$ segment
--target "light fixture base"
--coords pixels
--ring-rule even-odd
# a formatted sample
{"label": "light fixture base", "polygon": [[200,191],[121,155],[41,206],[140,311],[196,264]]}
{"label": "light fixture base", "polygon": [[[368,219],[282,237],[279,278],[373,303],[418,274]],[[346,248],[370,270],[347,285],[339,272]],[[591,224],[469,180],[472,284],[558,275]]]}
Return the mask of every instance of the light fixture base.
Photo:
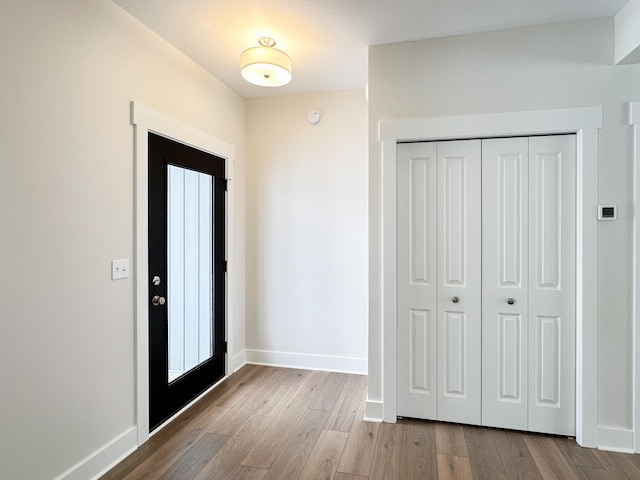
{"label": "light fixture base", "polygon": [[266,47],[275,47],[276,43],[277,42],[273,39],[269,37],[259,37],[258,42],[261,46]]}

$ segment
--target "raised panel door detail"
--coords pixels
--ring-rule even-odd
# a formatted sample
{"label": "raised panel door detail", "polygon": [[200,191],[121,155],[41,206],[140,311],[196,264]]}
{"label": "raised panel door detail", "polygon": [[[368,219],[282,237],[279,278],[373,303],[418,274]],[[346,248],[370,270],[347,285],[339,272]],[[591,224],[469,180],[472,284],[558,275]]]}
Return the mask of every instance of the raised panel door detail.
{"label": "raised panel door detail", "polygon": [[499,234],[498,238],[499,246],[499,286],[520,287],[522,282],[522,264],[523,260],[522,245],[522,154],[500,154],[499,159],[499,218]]}
{"label": "raised panel door detail", "polygon": [[444,212],[442,229],[443,233],[443,254],[445,268],[444,275],[444,284],[451,286],[461,286],[466,284],[466,248],[467,244],[466,231],[466,221],[467,217],[466,206],[466,171],[465,156],[445,157],[442,166],[444,170],[443,201],[442,208]]}
{"label": "raised panel door detail", "polygon": [[444,349],[444,363],[443,367],[445,382],[445,391],[443,392],[445,396],[464,397],[466,393],[465,385],[466,355],[466,315],[462,312],[445,312],[444,317],[445,340],[443,345]]}
{"label": "raised panel door detail", "polygon": [[430,367],[430,360],[432,357],[431,347],[432,343],[431,338],[433,334],[431,311],[419,310],[411,310],[410,315],[410,375],[411,381],[410,388],[413,393],[425,393],[430,394],[432,390],[433,379],[431,378],[432,370]]}
{"label": "raised panel door detail", "polygon": [[560,184],[561,180],[561,158],[558,152],[538,154],[534,164],[538,171],[536,176],[538,180],[536,196],[537,214],[534,218],[535,223],[534,228],[537,239],[536,244],[538,261],[536,267],[538,288],[547,289],[560,289],[561,261],[561,231],[560,226],[562,205]]}
{"label": "raised panel door detail", "polygon": [[436,247],[430,243],[430,228],[435,228],[435,222],[429,222],[430,201],[429,194],[429,177],[428,158],[413,158],[409,159],[410,213],[410,283],[415,284],[431,284],[429,264],[430,258],[428,253]]}
{"label": "raised panel door detail", "polygon": [[498,319],[500,336],[499,341],[498,358],[500,385],[498,396],[500,401],[515,402],[521,402],[522,370],[522,328],[521,324],[522,320],[521,315],[501,314]]}
{"label": "raised panel door detail", "polygon": [[536,316],[536,344],[535,367],[536,372],[535,376],[536,380],[536,403],[540,406],[559,406],[560,402],[560,385],[562,380],[561,376],[560,361],[560,318],[552,316]]}

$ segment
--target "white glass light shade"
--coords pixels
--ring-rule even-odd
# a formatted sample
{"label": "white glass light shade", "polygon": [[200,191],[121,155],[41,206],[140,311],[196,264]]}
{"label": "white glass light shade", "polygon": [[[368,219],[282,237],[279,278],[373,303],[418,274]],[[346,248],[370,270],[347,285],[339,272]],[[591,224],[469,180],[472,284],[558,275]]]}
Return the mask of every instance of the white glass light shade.
{"label": "white glass light shade", "polygon": [[281,86],[289,83],[292,77],[291,70],[291,59],[287,54],[270,46],[260,46],[247,49],[241,55],[241,73],[244,79],[253,84],[261,86],[274,87]]}

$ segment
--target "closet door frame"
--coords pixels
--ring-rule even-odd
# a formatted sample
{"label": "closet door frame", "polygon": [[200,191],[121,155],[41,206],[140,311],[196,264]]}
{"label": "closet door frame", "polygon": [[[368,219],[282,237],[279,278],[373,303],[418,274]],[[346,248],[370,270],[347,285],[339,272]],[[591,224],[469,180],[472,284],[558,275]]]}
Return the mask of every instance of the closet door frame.
{"label": "closet door frame", "polygon": [[381,144],[381,173],[382,189],[381,212],[382,240],[379,251],[371,251],[372,265],[371,282],[381,281],[382,295],[379,301],[372,298],[370,304],[370,346],[382,345],[382,352],[372,348],[369,355],[369,365],[381,365],[381,373],[371,368],[366,409],[366,418],[393,423],[397,422],[397,332],[396,193],[396,148],[398,143],[410,141],[427,141],[504,136],[528,136],[548,134],[576,134],[577,149],[576,162],[576,431],[576,441],[584,447],[595,447],[597,442],[597,267],[592,259],[597,257],[597,221],[595,213],[597,198],[598,129],[602,128],[603,107],[585,107],[581,108],[447,117],[432,117],[381,121],[379,127],[379,140]]}

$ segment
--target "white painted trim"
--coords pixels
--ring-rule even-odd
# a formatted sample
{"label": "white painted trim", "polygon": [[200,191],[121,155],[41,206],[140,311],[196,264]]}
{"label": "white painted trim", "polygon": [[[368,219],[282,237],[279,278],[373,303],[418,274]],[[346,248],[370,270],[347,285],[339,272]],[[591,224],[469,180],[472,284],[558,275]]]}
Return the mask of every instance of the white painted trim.
{"label": "white painted trim", "polygon": [[228,368],[228,358],[234,358],[233,288],[234,254],[233,250],[233,180],[233,168],[235,156],[235,147],[204,132],[156,111],[136,102],[131,102],[131,122],[134,126],[135,138],[135,255],[134,263],[135,291],[135,312],[136,404],[135,408],[138,446],[149,438],[148,332],[148,240],[148,132],[153,132],[226,159],[226,170],[229,180],[229,189],[227,193],[227,258],[228,264],[226,308],[226,329],[229,350],[224,368]]}
{"label": "white painted trim", "polygon": [[369,400],[368,396],[365,405],[365,415],[364,417],[365,421],[378,422],[383,422],[383,401]]}
{"label": "white painted trim", "polygon": [[576,438],[579,444],[588,447],[595,447],[597,443],[597,262],[593,261],[597,256],[597,189],[598,129],[602,128],[603,107],[585,107],[580,108],[506,113],[390,120],[382,120],[378,128],[382,154],[382,280],[383,284],[382,309],[382,333],[383,363],[382,382],[383,421],[394,423],[397,418],[396,384],[397,380],[396,255],[396,146],[398,142],[492,137],[499,136],[575,133],[577,141],[577,187],[576,312]]}
{"label": "white painted trim", "polygon": [[599,426],[597,430],[597,437],[598,449],[602,450],[625,453],[634,453],[634,431],[632,430],[614,427],[607,427]]}
{"label": "white painted trim", "polygon": [[634,174],[633,246],[632,253],[633,259],[632,286],[632,320],[633,342],[633,417],[634,439],[634,451],[640,454],[640,303],[640,221],[638,217],[640,201],[640,102],[628,102],[628,124],[632,126],[632,162]]}
{"label": "white painted trim", "polygon": [[137,433],[135,427],[131,427],[106,445],[99,449],[83,460],[56,478],[56,480],[77,480],[98,479],[122,460],[137,448]]}
{"label": "white painted trim", "polygon": [[247,363],[246,358],[246,350],[242,350],[233,356],[228,356],[229,366],[228,372],[234,373]]}
{"label": "white painted trim", "polygon": [[337,372],[366,375],[367,373],[367,359],[363,358],[323,355],[289,352],[283,352],[246,349],[246,363],[251,364],[290,368]]}

